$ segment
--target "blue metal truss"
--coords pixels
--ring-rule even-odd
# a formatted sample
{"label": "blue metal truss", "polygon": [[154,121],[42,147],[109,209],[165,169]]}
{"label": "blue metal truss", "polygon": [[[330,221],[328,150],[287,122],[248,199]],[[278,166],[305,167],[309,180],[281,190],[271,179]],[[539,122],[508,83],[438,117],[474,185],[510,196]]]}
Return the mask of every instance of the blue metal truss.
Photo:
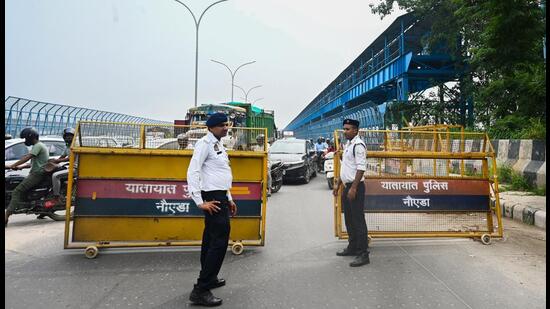
{"label": "blue metal truss", "polygon": [[360,120],[362,127],[373,128],[384,127],[384,114],[388,102],[407,102],[410,94],[416,93],[448,81],[458,81],[461,73],[455,69],[455,63],[450,56],[442,53],[428,53],[424,40],[430,33],[431,24],[425,20],[418,20],[413,13],[408,13],[399,17],[372,43],[292,121],[287,126],[284,130],[294,131],[294,135],[301,138],[315,138],[319,136],[330,136],[335,129],[340,128],[343,119],[349,117]]}
{"label": "blue metal truss", "polygon": [[10,134],[16,137],[23,128],[30,126],[35,127],[41,135],[61,135],[62,130],[67,127],[75,127],[77,122],[81,120],[134,123],[147,124],[173,124],[170,122],[162,121],[116,113],[72,106],[49,103],[36,101],[9,96],[5,101],[5,133]]}

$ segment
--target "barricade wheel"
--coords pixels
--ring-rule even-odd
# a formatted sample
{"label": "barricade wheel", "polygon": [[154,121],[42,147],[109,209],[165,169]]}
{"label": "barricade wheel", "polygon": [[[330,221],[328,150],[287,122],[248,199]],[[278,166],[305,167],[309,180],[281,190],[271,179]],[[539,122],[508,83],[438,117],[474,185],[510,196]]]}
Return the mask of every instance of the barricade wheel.
{"label": "barricade wheel", "polygon": [[231,248],[233,254],[238,255],[242,254],[242,253],[244,250],[244,246],[239,242],[235,243],[234,243]]}
{"label": "barricade wheel", "polygon": [[480,239],[483,244],[488,245],[491,243],[491,236],[487,234],[483,234]]}
{"label": "barricade wheel", "polygon": [[87,258],[92,259],[96,257],[98,255],[99,251],[97,247],[95,246],[88,246],[85,250],[85,255]]}

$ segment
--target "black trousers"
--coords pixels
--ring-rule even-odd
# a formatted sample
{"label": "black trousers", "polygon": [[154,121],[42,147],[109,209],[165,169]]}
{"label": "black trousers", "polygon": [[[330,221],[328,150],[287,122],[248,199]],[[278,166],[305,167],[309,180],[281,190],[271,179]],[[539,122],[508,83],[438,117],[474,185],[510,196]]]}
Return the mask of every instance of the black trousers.
{"label": "black trousers", "polygon": [[220,270],[227,250],[230,231],[229,208],[229,204],[226,191],[202,191],[201,194],[204,201],[219,201],[220,211],[211,215],[204,210],[205,220],[205,225],[202,242],[201,251],[201,269],[197,283],[196,288],[202,291],[209,290],[211,285],[217,280],[217,276]]}
{"label": "black trousers", "polygon": [[348,235],[348,249],[362,253],[368,252],[368,231],[366,223],[364,211],[365,187],[364,182],[360,182],[357,188],[356,197],[354,200],[350,201],[347,197],[348,192],[351,187],[351,183],[345,185],[341,198],[343,207],[346,228]]}

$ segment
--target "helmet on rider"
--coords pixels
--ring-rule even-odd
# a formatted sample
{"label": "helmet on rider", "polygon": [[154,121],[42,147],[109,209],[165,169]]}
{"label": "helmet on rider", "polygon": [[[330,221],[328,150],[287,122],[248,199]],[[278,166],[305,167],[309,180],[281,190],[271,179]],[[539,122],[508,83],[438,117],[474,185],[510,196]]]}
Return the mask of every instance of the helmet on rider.
{"label": "helmet on rider", "polygon": [[35,139],[38,140],[39,138],[39,134],[37,130],[35,128],[31,127],[26,127],[28,128],[24,128],[20,133],[20,138],[25,139],[24,145],[29,146],[33,145],[32,141]]}
{"label": "helmet on rider", "polygon": [[258,143],[262,142],[262,144],[265,138],[264,134],[259,134],[258,136],[257,134],[256,140]]}
{"label": "helmet on rider", "polygon": [[63,130],[63,138],[66,144],[69,145],[71,144],[75,134],[75,129],[71,127],[68,127]]}
{"label": "helmet on rider", "polygon": [[188,146],[189,138],[186,133],[182,133],[177,136],[177,141],[180,146],[181,149],[185,149]]}

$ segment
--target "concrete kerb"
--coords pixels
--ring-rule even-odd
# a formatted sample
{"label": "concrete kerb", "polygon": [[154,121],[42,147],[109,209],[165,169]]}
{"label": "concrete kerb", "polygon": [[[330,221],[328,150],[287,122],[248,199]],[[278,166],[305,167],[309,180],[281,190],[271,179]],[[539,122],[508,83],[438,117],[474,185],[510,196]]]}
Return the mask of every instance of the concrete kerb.
{"label": "concrete kerb", "polygon": [[542,211],[538,211],[535,213],[534,224],[534,225],[541,228],[546,229],[546,212],[541,210]]}
{"label": "concrete kerb", "polygon": [[520,203],[516,203],[501,201],[502,216],[505,217],[511,218],[514,220],[530,225],[534,225],[540,228],[546,229],[546,211],[542,209],[534,208]]}

